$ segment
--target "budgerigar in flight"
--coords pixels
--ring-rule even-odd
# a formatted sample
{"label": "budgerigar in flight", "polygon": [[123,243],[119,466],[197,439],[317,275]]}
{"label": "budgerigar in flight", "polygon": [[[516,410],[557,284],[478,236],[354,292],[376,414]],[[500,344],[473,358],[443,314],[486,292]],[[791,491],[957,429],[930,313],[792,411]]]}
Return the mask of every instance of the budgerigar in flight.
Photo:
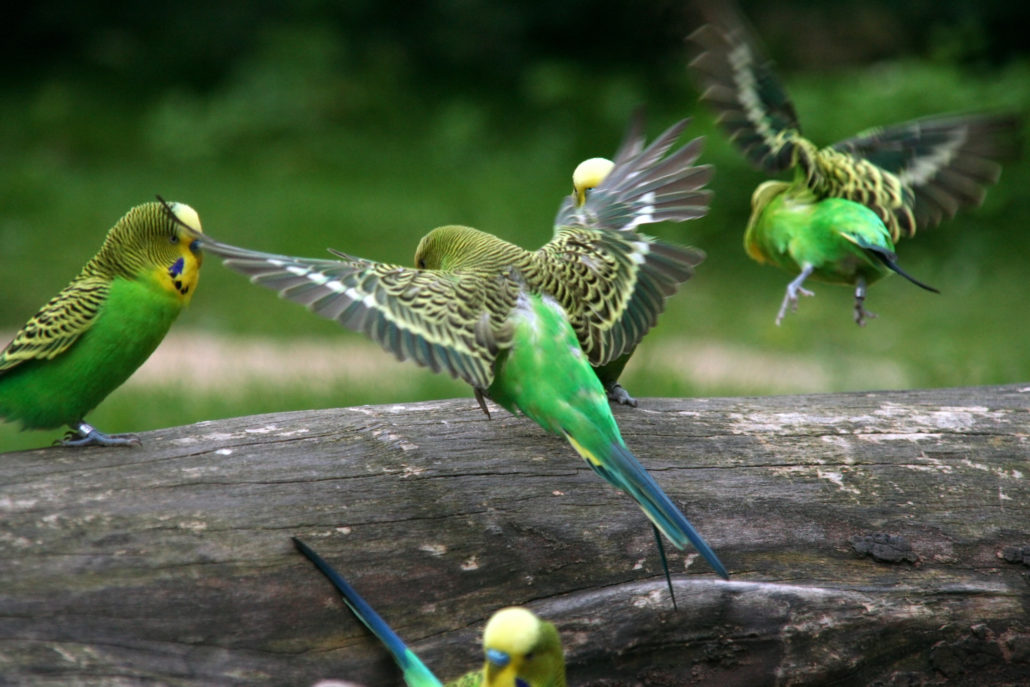
{"label": "budgerigar in flight", "polygon": [[930,117],[867,131],[821,149],[802,136],[794,106],[745,22],[730,6],[712,4],[710,22],[688,37],[701,50],[690,66],[705,99],[714,109],[719,123],[753,165],[769,173],[794,169],[792,181],[765,181],[752,193],[752,210],[743,241],[748,255],[760,263],[770,263],[798,275],[788,286],[776,319],[778,325],[789,310],[796,310],[799,295],[813,295],[802,286],[808,278],[855,288],[854,320],[860,325],[874,315],[863,308],[868,285],[893,271],[926,290],[938,291],[907,274],[898,264],[894,246],[901,236],[912,237],[918,228],[929,228],[954,215],[960,207],[980,205],[988,187],[999,179],[1000,165],[994,160],[1005,153],[1006,139],[1015,125],[1013,117],[975,114]]}
{"label": "budgerigar in flight", "polygon": [[202,260],[199,245],[201,226],[197,213],[186,204],[160,201],[134,207],[112,227],[100,249],[75,279],[36,313],[0,353],[0,419],[19,421],[25,429],[50,429],[67,425],[72,428],[63,445],[116,445],[139,444],[138,436],[104,434],[84,421],[84,417],[118,387],[151,355],[195,292]]}
{"label": "budgerigar in flight", "polygon": [[691,542],[723,578],[728,574],[712,550],[626,447],[609,406],[604,387],[594,371],[630,352],[654,323],[665,302],[690,275],[703,256],[698,251],[649,238],[635,231],[639,224],[703,214],[709,196],[701,190],[712,170],[693,165],[702,144],[696,139],[665,156],[685,126],[686,120],[671,127],[646,148],[637,122],[601,182],[578,204],[575,192],[560,207],[554,239],[533,253],[484,232],[464,226],[441,226],[423,237],[416,251],[414,269],[339,254],[340,260],[296,258],[241,249],[203,237],[203,247],[223,258],[227,266],[350,329],[364,333],[403,361],[407,359],[469,382],[485,411],[485,396],[512,412],[526,415],[547,430],[565,438],[600,476],[632,496],[655,526],[681,550]]}
{"label": "budgerigar in flight", "polygon": [[[448,687],[566,687],[564,655],[559,633],[552,623],[541,620],[529,610],[521,607],[508,607],[493,613],[483,632],[484,665],[481,670],[470,672],[448,683]],[[296,548],[315,564],[339,591],[348,607],[358,618],[389,650],[402,672],[407,687],[444,687],[442,683],[404,642],[338,572],[301,540],[292,538]]]}

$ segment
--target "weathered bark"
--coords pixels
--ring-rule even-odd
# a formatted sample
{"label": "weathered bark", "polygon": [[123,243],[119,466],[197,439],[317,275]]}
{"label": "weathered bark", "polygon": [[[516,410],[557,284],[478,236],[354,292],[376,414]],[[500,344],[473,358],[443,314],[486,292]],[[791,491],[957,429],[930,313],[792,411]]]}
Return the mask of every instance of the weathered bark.
{"label": "weathered bark", "polygon": [[713,546],[731,572],[731,582],[720,581],[694,552],[671,552],[680,612],[672,612],[647,522],[631,499],[596,477],[565,443],[500,410],[488,422],[471,399],[244,417],[146,433],[142,449],[53,449],[4,454],[0,465],[0,684],[306,684],[332,676],[376,687],[400,683],[388,656],[343,607],[327,582],[290,544],[297,534],[335,564],[441,677],[451,677],[480,662],[477,637],[487,616],[502,605],[525,604],[557,623],[565,641],[571,685],[938,684],[1025,684],[1030,674],[1030,488],[1030,385],[898,392],[721,399],[643,399],[639,409],[615,409],[627,443]]}

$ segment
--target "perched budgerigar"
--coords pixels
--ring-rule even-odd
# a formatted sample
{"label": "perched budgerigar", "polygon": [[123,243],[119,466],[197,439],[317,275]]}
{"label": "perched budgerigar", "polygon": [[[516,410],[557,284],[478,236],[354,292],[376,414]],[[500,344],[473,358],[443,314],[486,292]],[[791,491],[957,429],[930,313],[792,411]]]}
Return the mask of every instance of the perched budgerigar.
{"label": "perched budgerigar", "polygon": [[134,435],[105,435],[82,419],[126,379],[152,354],[196,289],[202,258],[197,237],[202,231],[197,213],[186,204],[160,201],[134,207],[112,227],[100,249],[75,279],[29,320],[0,354],[0,419],[20,421],[25,429],[53,429],[68,424],[72,429],[64,445],[119,445],[139,443]]}
{"label": "perched budgerigar", "polygon": [[855,288],[854,320],[861,326],[872,315],[863,306],[868,285],[893,271],[930,292],[937,290],[913,278],[898,266],[895,244],[901,236],[912,237],[918,228],[930,227],[954,215],[960,207],[981,204],[987,187],[998,180],[1001,166],[994,160],[1004,153],[1015,119],[1007,116],[974,114],[930,117],[865,132],[820,149],[802,135],[793,104],[744,21],[731,6],[712,4],[710,22],[689,37],[702,50],[690,65],[702,91],[702,98],[714,108],[720,124],[753,165],[771,173],[794,168],[793,181],[765,181],[753,192],[751,215],[744,238],[746,252],[759,263],[770,263],[798,275],[788,286],[776,319],[778,325],[789,310],[796,309],[799,295],[812,295],[802,286],[808,278]]}
{"label": "perched budgerigar", "polygon": [[[493,613],[486,626],[483,635],[484,664],[481,670],[470,672],[448,683],[448,687],[564,687],[566,683],[564,655],[559,633],[553,624],[540,619],[529,610],[521,607],[508,607]],[[407,687],[443,687],[442,683],[403,641],[338,572],[301,540],[292,538],[296,548],[315,564],[339,591],[348,607],[358,618],[387,648],[402,671]]]}
{"label": "perched budgerigar", "polygon": [[635,231],[639,224],[703,214],[708,196],[698,189],[708,179],[711,170],[692,166],[701,147],[698,139],[665,156],[686,123],[681,121],[645,148],[635,126],[604,178],[578,205],[575,193],[560,208],[554,239],[533,253],[486,233],[465,226],[443,226],[423,237],[415,253],[415,270],[339,254],[342,260],[306,259],[241,249],[203,237],[203,248],[222,257],[227,266],[351,329],[364,333],[402,360],[410,359],[435,371],[444,371],[471,384],[485,411],[484,395],[514,413],[523,413],[548,430],[565,438],[599,475],[634,498],[654,525],[681,550],[690,541],[723,578],[728,574],[711,549],[624,444],[594,366],[600,368],[632,350],[655,321],[665,302],[703,258],[698,251],[649,238]]}

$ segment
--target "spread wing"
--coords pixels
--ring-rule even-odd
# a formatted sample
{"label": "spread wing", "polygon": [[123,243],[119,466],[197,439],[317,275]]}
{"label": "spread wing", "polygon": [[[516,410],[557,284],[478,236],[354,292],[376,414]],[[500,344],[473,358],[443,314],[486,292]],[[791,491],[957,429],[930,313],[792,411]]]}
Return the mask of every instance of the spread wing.
{"label": "spread wing", "polygon": [[0,375],[26,361],[36,359],[52,359],[66,351],[86,331],[91,327],[109,292],[110,282],[104,279],[91,277],[76,279],[45,305],[29,320],[0,354]]}
{"label": "spread wing", "polygon": [[604,230],[629,231],[641,225],[666,221],[683,221],[705,216],[711,199],[711,191],[702,188],[710,181],[714,170],[711,165],[694,165],[703,148],[703,138],[699,136],[666,156],[690,121],[685,119],[671,126],[645,148],[643,130],[643,115],[638,112],[634,116],[614,159],[614,166],[606,178],[595,188],[591,190],[582,206],[577,206],[574,195],[564,199],[555,220],[556,236],[569,227]]}
{"label": "spread wing", "polygon": [[644,237],[631,232],[595,231],[569,228],[565,230],[534,254],[534,263],[540,266],[538,287],[551,294],[563,306],[591,365],[601,366],[632,350],[656,322],[668,298],[693,274],[694,267],[705,258],[701,251]]}
{"label": "spread wing", "polygon": [[699,52],[690,62],[689,70],[697,83],[701,98],[714,109],[717,122],[753,165],[768,172],[777,172],[793,167],[796,143],[801,139],[801,130],[793,103],[774,71],[773,64],[763,53],[756,38],[742,17],[727,7],[718,8],[709,8],[712,22],[703,26],[688,37]]}
{"label": "spread wing", "polygon": [[342,260],[300,258],[245,250],[203,236],[202,248],[221,257],[227,267],[250,277],[252,282],[275,290],[286,299],[300,303],[322,317],[338,321],[344,327],[364,334],[402,361],[409,359],[436,372],[445,372],[482,390],[489,387],[493,379],[493,364],[499,352],[511,344],[511,332],[505,321],[518,296],[518,282],[509,276],[488,276],[472,272],[444,272],[400,267],[339,254]]}
{"label": "spread wing", "polygon": [[[1019,122],[1016,117],[1005,115],[972,114],[929,117],[887,127],[873,129],[834,144],[832,150],[869,163],[872,171],[858,177],[859,183],[850,182],[845,175],[835,175],[829,189],[833,195],[862,202],[885,218],[895,241],[901,236],[911,237],[918,227],[932,227],[953,216],[962,207],[981,205],[988,187],[998,181],[1002,167],[996,160],[1011,154]],[[878,191],[891,185],[882,178],[890,174],[906,192],[899,199]]]}

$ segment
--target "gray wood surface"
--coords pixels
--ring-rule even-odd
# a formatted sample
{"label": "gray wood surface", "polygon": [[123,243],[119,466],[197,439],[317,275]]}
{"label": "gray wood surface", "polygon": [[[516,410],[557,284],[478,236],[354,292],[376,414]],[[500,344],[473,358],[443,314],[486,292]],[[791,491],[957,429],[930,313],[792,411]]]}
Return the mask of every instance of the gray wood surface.
{"label": "gray wood surface", "polygon": [[471,399],[287,413],[215,421],[145,433],[143,448],[44,449],[0,455],[0,684],[105,685],[311,684],[324,677],[376,686],[400,684],[399,674],[385,653],[344,608],[327,581],[291,546],[290,535],[302,537],[341,571],[441,677],[451,678],[480,662],[477,636],[492,610],[519,603],[556,622],[565,640],[571,685],[1027,684],[1030,669],[1030,384],[995,387],[751,398],[641,399],[640,409],[615,409],[627,443],[717,551],[731,573],[731,582],[719,580],[694,552],[670,552],[680,610],[672,612],[647,521],[631,500],[596,477],[564,442],[497,408],[488,422]]}

